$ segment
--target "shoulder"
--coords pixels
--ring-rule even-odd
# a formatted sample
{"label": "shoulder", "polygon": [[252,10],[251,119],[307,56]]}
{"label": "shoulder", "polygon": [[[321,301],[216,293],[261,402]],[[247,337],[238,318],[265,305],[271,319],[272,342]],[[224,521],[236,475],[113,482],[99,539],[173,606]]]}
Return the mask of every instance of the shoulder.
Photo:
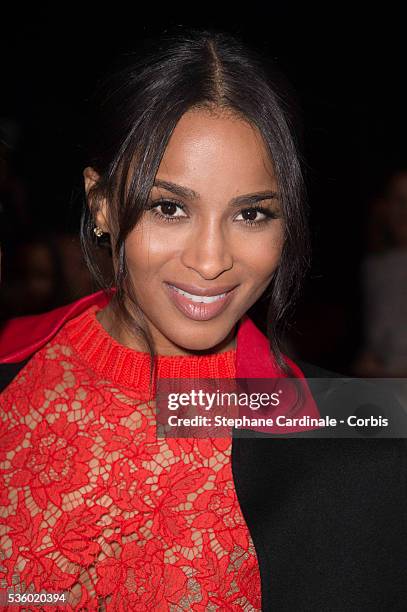
{"label": "shoulder", "polygon": [[20,317],[7,321],[0,330],[0,392],[5,389],[23,368],[51,341],[57,336],[67,322],[80,314],[93,305],[98,305],[102,307],[108,302],[109,298],[103,291],[86,296],[72,303],[38,315]]}
{"label": "shoulder", "polygon": [[42,314],[15,318],[8,321],[3,325],[0,331],[0,363],[18,363],[28,358],[49,341],[61,328],[66,322],[82,312],[92,305],[96,304],[102,307],[108,303],[109,298],[103,291],[86,296],[74,302]]}
{"label": "shoulder", "polygon": [[351,439],[376,439],[384,447],[394,444],[399,444],[405,449],[404,437],[407,431],[407,413],[405,409],[404,380],[388,378],[359,378],[327,370],[309,363],[296,361],[305,375],[309,387],[317,404],[321,416],[336,418],[338,426],[332,429],[331,436],[323,435],[323,437],[332,437],[338,439],[338,445],[344,438]]}

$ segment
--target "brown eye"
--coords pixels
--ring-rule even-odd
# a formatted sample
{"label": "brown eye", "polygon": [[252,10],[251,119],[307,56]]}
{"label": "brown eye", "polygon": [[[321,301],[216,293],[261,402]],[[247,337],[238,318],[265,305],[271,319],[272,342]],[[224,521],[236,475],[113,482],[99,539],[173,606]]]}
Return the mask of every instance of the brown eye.
{"label": "brown eye", "polygon": [[177,209],[177,205],[173,202],[168,201],[170,202],[165,202],[160,204],[161,212],[165,215],[174,215]]}
{"label": "brown eye", "polygon": [[[160,199],[155,201],[150,201],[147,209],[159,219],[165,221],[179,221],[183,218],[187,218],[187,215],[184,214],[184,207],[181,203],[163,199]],[[181,214],[177,214],[178,209]]]}
{"label": "brown eye", "polygon": [[242,216],[241,221],[245,224],[249,226],[260,226],[261,224],[265,224],[278,217],[278,215],[272,211],[268,209],[261,206],[257,206],[255,207],[247,208],[242,210],[238,216],[238,217]]}
{"label": "brown eye", "polygon": [[254,209],[248,209],[244,211],[242,211],[242,214],[245,220],[252,221],[256,220],[257,214],[258,214],[258,210]]}

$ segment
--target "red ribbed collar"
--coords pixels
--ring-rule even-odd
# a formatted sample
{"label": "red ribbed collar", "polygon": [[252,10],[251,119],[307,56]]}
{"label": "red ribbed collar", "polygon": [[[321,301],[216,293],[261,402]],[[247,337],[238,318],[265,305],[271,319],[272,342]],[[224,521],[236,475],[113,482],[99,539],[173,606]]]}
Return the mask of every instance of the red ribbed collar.
{"label": "red ribbed collar", "polygon": [[[108,381],[145,392],[149,389],[151,354],[130,348],[116,341],[104,328],[98,320],[96,316],[99,306],[94,304],[77,317],[67,322],[62,331],[61,343],[70,346],[91,369],[97,373],[99,379]],[[236,351],[232,349],[224,352],[200,355],[158,355],[155,360],[157,378],[173,378],[177,379],[188,378],[200,379],[211,378],[234,378]]]}

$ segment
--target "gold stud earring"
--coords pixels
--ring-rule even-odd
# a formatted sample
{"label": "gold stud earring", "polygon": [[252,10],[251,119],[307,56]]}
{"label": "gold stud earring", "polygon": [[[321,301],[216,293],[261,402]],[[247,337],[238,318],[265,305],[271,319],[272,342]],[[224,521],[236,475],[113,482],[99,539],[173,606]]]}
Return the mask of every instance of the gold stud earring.
{"label": "gold stud earring", "polygon": [[99,226],[95,226],[93,230],[95,234],[98,238],[102,237],[105,232]]}

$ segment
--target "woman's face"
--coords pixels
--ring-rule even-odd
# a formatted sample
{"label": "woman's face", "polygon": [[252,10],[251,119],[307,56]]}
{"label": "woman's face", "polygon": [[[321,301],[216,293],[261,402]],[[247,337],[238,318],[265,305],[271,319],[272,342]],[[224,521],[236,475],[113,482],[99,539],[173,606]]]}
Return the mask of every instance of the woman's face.
{"label": "woman's face", "polygon": [[[151,194],[150,207],[126,239],[126,252],[129,272],[139,304],[145,316],[156,344],[157,354],[188,354],[192,351],[227,350],[235,346],[235,325],[267,288],[279,262],[283,244],[283,223],[273,168],[259,132],[241,119],[225,114],[215,116],[203,111],[194,110],[186,113],[176,126],[159,167]],[[97,218],[98,224],[108,231],[103,208]]]}

